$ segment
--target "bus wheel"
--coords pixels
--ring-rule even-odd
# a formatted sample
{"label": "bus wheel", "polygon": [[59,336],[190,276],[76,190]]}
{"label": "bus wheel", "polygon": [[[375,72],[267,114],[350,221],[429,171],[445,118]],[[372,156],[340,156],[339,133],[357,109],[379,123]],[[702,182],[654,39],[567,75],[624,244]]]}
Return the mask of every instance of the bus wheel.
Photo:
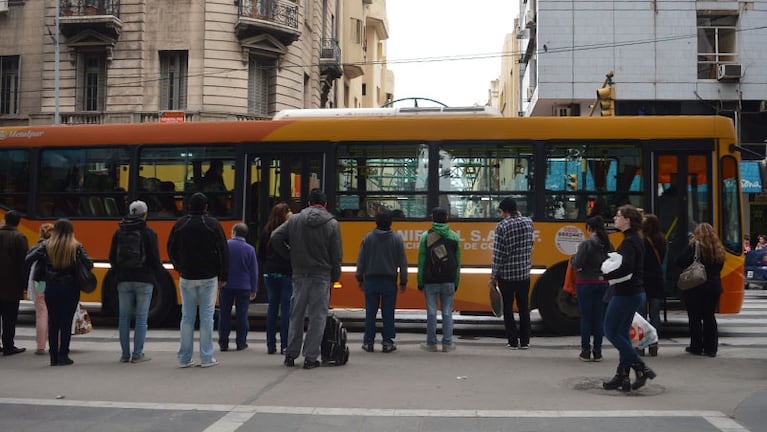
{"label": "bus wheel", "polygon": [[177,318],[177,308],[175,284],[170,274],[165,269],[155,275],[157,282],[153,290],[148,315],[148,325],[154,327],[159,327],[169,323],[173,318]]}
{"label": "bus wheel", "polygon": [[579,312],[576,299],[562,290],[567,262],[563,262],[550,267],[537,281],[535,287],[538,308],[545,325],[555,333],[562,335],[579,334]]}

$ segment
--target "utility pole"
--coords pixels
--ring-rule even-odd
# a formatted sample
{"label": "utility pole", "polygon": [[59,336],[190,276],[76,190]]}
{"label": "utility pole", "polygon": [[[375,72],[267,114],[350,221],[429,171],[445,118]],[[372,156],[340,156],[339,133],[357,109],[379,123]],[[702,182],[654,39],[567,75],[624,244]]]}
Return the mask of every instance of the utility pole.
{"label": "utility pole", "polygon": [[54,121],[54,125],[60,125],[60,45],[59,41],[60,37],[60,0],[55,0],[55,24],[54,47],[54,67],[55,95]]}
{"label": "utility pole", "polygon": [[597,104],[599,104],[602,116],[615,116],[615,107],[616,91],[613,80],[614,72],[611,70],[607,75],[601,87],[596,90],[597,98],[594,102],[589,113],[589,117],[592,116],[596,108]]}

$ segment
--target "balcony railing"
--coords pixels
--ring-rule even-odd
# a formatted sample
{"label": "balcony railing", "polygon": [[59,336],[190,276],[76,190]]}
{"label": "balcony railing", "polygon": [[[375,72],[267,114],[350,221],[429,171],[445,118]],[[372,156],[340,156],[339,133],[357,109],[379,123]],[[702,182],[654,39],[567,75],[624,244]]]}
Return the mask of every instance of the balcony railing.
{"label": "balcony railing", "polygon": [[241,0],[239,4],[239,17],[252,18],[268,21],[288,27],[297,30],[299,21],[299,5],[291,1],[269,0]]}
{"label": "balcony railing", "polygon": [[81,16],[104,15],[111,15],[119,18],[120,12],[120,0],[60,0],[60,16]]}
{"label": "balcony railing", "polygon": [[321,38],[321,47],[320,58],[322,62],[333,63],[337,65],[341,65],[341,50],[339,45],[338,40],[330,38]]}

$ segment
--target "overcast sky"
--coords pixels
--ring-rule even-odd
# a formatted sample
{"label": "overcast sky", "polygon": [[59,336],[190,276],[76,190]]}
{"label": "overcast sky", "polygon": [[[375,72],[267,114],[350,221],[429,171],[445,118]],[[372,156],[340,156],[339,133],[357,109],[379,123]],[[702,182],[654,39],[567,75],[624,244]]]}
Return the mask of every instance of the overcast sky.
{"label": "overcast sky", "polygon": [[[490,81],[499,78],[504,35],[513,31],[513,20],[517,15],[518,0],[387,0],[386,4],[389,27],[389,38],[387,42],[387,52],[388,68],[395,73],[395,99],[410,97],[424,97],[434,99],[451,106],[467,106],[487,103]],[[445,61],[428,61],[436,58],[453,59]],[[403,106],[413,106],[411,100]]]}

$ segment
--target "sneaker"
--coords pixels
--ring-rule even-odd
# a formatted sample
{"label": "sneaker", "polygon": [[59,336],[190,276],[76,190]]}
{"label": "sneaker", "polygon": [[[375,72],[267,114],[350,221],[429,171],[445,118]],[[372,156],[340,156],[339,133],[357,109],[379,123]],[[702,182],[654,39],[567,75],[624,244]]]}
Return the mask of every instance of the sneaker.
{"label": "sneaker", "polygon": [[247,343],[241,346],[239,346],[235,349],[238,351],[242,351],[248,348],[250,346]]}
{"label": "sneaker", "polygon": [[196,365],[194,361],[195,360],[189,360],[188,362],[182,363],[179,366],[179,368],[188,368],[192,367]]}
{"label": "sneaker", "polygon": [[582,350],[580,354],[579,355],[579,360],[583,361],[584,362],[589,362],[591,361],[590,352],[587,350]]}
{"label": "sneaker", "polygon": [[127,357],[121,356],[119,360],[122,363],[127,363],[131,361],[131,357],[129,356]]}
{"label": "sneaker", "polygon": [[506,346],[507,349],[513,350],[517,350],[518,348],[518,346],[507,343]]}
{"label": "sneaker", "polygon": [[294,367],[295,365],[295,361],[291,356],[287,355],[286,354],[283,365],[284,364],[287,367]]}
{"label": "sneaker", "polygon": [[385,353],[390,353],[394,351],[396,351],[397,348],[396,345],[391,344],[393,345],[383,345],[382,348],[382,352]]}
{"label": "sneaker", "polygon": [[220,345],[220,350],[221,352],[225,352],[229,350],[228,345]]}
{"label": "sneaker", "polygon": [[268,346],[267,349],[267,353],[271,355],[276,353],[276,347],[274,346]]}
{"label": "sneaker", "polygon": [[443,344],[442,347],[442,352],[450,352],[455,350],[456,348],[454,344]]}
{"label": "sneaker", "polygon": [[421,349],[428,352],[436,352],[438,351],[437,346],[436,344],[429,344],[425,342],[422,342],[420,345]]}
{"label": "sneaker", "polygon": [[593,351],[593,361],[596,362],[601,362],[603,359],[601,352],[602,351]]}
{"label": "sneaker", "polygon": [[372,344],[363,344],[362,346],[362,350],[368,352],[374,352],[374,345]]}
{"label": "sneaker", "polygon": [[519,349],[522,350],[527,350],[529,349],[529,345],[525,344],[526,345],[520,345]]}
{"label": "sneaker", "polygon": [[318,360],[308,360],[308,359],[304,361],[303,369],[311,369],[316,368],[320,366],[320,361]]}
{"label": "sneaker", "polygon": [[133,356],[130,360],[131,363],[139,363],[146,362],[151,360],[151,357],[148,356],[142,353],[138,356]]}
{"label": "sneaker", "polygon": [[205,362],[200,365],[203,368],[207,368],[215,366],[219,364],[219,362],[214,358],[212,358],[210,362]]}

